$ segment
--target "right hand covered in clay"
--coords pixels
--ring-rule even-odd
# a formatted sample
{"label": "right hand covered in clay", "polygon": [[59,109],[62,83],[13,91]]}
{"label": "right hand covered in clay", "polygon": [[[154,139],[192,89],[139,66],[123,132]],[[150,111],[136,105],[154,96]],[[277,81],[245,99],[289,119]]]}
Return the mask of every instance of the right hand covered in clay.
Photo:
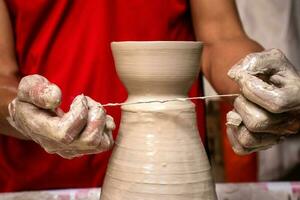
{"label": "right hand covered in clay", "polygon": [[23,78],[19,84],[17,97],[9,105],[10,116],[8,120],[18,131],[28,138],[33,140],[42,146],[48,153],[56,153],[65,158],[71,158],[80,156],[86,154],[98,153],[109,149],[113,146],[112,130],[116,127],[112,117],[106,114],[100,103],[98,103],[90,98],[83,95],[76,96],[71,105],[69,112],[65,113],[58,108],[61,101],[61,91],[56,85],[51,83],[45,78],[39,75],[31,75]]}
{"label": "right hand covered in clay", "polygon": [[239,84],[242,94],[234,100],[234,110],[227,114],[227,134],[230,141],[235,152],[242,155],[261,150],[266,149],[279,142],[287,136],[294,134],[299,133],[300,127],[300,78],[299,74],[280,50],[274,49],[262,52],[250,54],[244,59],[237,64],[229,71],[228,75]]}

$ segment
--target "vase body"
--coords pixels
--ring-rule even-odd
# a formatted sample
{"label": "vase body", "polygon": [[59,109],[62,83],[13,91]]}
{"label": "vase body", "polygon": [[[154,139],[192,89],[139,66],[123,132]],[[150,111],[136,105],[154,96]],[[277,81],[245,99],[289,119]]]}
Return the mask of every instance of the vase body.
{"label": "vase body", "polygon": [[[122,106],[122,117],[119,132],[106,174],[101,194],[101,200],[209,200],[216,199],[214,183],[211,176],[210,167],[205,151],[198,133],[196,116],[193,102],[188,101],[171,101],[173,102],[126,105]],[[198,42],[113,42],[112,47],[116,69],[129,94],[126,102],[161,100],[186,97],[191,86],[198,74],[202,44]]]}

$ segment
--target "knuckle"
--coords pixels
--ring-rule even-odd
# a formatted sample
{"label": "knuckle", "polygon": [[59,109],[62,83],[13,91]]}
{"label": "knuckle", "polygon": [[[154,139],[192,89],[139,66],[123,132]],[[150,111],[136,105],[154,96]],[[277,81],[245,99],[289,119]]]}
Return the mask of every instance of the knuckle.
{"label": "knuckle", "polygon": [[112,139],[106,134],[104,134],[101,141],[99,146],[104,150],[108,150],[111,149],[114,143]]}
{"label": "knuckle", "polygon": [[85,96],[87,100],[89,108],[90,107],[95,107],[102,108],[100,103],[96,101],[90,97],[89,96]]}
{"label": "knuckle", "polygon": [[48,121],[46,127],[50,127],[48,131],[48,137],[52,139],[55,142],[57,142],[64,145],[67,145],[73,142],[75,137],[71,134],[69,132],[65,127],[59,127],[61,126],[54,127],[52,123]]}
{"label": "knuckle", "polygon": [[240,132],[238,136],[238,140],[241,145],[246,148],[250,148],[255,144],[255,140],[252,134],[245,128],[246,129],[244,129]]}
{"label": "knuckle", "polygon": [[246,56],[244,60],[248,62],[252,61],[254,57],[255,58],[257,55],[257,53],[251,53],[247,55]]}
{"label": "knuckle", "polygon": [[248,130],[253,132],[258,130],[260,126],[259,127],[259,123],[256,119],[252,119],[254,120],[245,121],[245,126],[246,126]]}
{"label": "knuckle", "polygon": [[98,125],[99,126],[103,126],[105,122],[105,112],[99,107],[93,107],[93,108],[89,110],[89,115],[88,117],[90,122]]}
{"label": "knuckle", "polygon": [[237,127],[242,123],[242,119],[240,115],[234,111],[231,111],[227,113],[226,117],[227,123],[225,124]]}
{"label": "knuckle", "polygon": [[273,49],[267,50],[268,53],[275,57],[280,58],[284,58],[285,56],[283,52],[279,49],[275,48],[271,48]]}
{"label": "knuckle", "polygon": [[30,90],[31,88],[30,86],[34,85],[38,85],[42,83],[47,82],[47,79],[42,76],[35,74],[34,75],[30,75],[23,77],[20,81],[19,85],[19,89],[24,90]]}
{"label": "knuckle", "polygon": [[91,148],[96,149],[96,148],[101,142],[103,135],[102,131],[100,131],[99,127],[94,127],[88,126],[81,135],[79,139],[76,140],[76,142],[80,144],[81,147],[84,147],[89,149]]}
{"label": "knuckle", "polygon": [[250,141],[249,143],[249,139],[246,134],[239,134],[238,136],[238,140],[240,144],[244,147],[249,147]]}
{"label": "knuckle", "polygon": [[110,115],[107,115],[106,118],[106,128],[110,130],[114,130],[116,127],[114,120]]}
{"label": "knuckle", "polygon": [[83,138],[82,141],[82,142],[84,146],[94,147],[98,146],[101,140],[101,135],[97,134],[93,134],[92,132],[91,136]]}
{"label": "knuckle", "polygon": [[239,143],[244,147],[249,148],[253,146],[253,143],[250,141],[252,140],[247,137],[242,137],[240,138],[239,139]]}
{"label": "knuckle", "polygon": [[19,83],[18,89],[20,90],[29,89],[27,86],[29,81],[30,83],[31,80],[33,75],[28,75],[30,76],[26,76],[21,79]]}
{"label": "knuckle", "polygon": [[243,73],[244,74],[249,73],[249,71],[253,71],[253,69],[257,62],[257,59],[256,54],[252,53],[253,54],[248,54],[244,59],[240,65],[241,65],[241,67],[239,71],[239,73],[242,73],[239,75],[241,78]]}
{"label": "knuckle", "polygon": [[232,79],[236,81],[238,80],[240,73],[241,70],[243,70],[242,66],[242,62],[243,63],[245,59],[242,59],[240,60],[233,66],[231,68],[227,73],[228,76]]}
{"label": "knuckle", "polygon": [[57,86],[54,84],[49,84],[44,86],[46,87],[42,90],[40,95],[45,107],[48,108],[55,108],[60,105],[61,101],[61,91],[58,86]]}
{"label": "knuckle", "polygon": [[268,119],[262,116],[254,115],[249,119],[245,120],[244,123],[246,127],[250,132],[254,132],[261,131],[263,128],[264,130],[265,125],[268,124]]}
{"label": "knuckle", "polygon": [[285,97],[281,95],[279,98],[274,99],[273,103],[270,108],[270,111],[274,113],[281,113],[285,111],[286,111],[287,108],[289,104],[289,101]]}
{"label": "knuckle", "polygon": [[61,92],[58,86],[49,82],[46,78],[39,75],[31,75],[29,76],[23,77],[20,82],[18,89],[18,96],[21,100],[26,101],[33,103],[42,108],[48,109],[52,109],[57,107],[60,104],[61,100]]}
{"label": "knuckle", "polygon": [[72,134],[69,134],[67,133],[65,131],[59,139],[59,143],[60,142],[67,145],[67,144],[71,144],[74,140],[74,138]]}

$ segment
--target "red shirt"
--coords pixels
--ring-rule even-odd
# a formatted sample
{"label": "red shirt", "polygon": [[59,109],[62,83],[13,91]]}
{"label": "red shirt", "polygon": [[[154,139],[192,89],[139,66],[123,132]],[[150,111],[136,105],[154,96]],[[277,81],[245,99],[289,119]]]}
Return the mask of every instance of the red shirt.
{"label": "red shirt", "polygon": [[[82,93],[91,97],[101,103],[116,102],[123,102],[126,98],[127,94],[116,74],[110,48],[110,41],[147,40],[194,40],[193,30],[191,22],[188,1],[184,0],[27,0],[6,0],[11,15],[11,19],[15,37],[17,57],[22,76],[36,73],[45,76],[61,88],[63,95],[62,108],[66,111],[74,97]],[[87,187],[101,186],[105,173],[110,152],[76,158],[72,160],[67,160],[47,153],[38,145],[31,141],[24,141],[4,136],[0,136],[0,191],[36,190],[41,189]],[[203,114],[202,103],[198,103],[198,115],[200,132],[204,132]],[[120,114],[120,108],[108,108],[107,112],[114,117],[116,124],[119,124]],[[192,96],[200,95],[198,92],[199,84],[194,84]],[[118,133],[116,129],[114,136]]]}

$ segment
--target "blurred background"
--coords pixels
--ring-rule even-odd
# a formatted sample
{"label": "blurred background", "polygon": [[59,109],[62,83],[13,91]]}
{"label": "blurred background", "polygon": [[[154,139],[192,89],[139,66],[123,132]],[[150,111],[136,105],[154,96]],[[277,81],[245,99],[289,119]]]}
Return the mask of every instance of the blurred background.
{"label": "blurred background", "polygon": [[[239,156],[234,154],[228,141],[226,135],[226,129],[225,125],[226,113],[233,108],[225,102],[219,101],[206,101],[207,123],[207,129],[209,149],[211,156],[214,177],[217,182],[244,182],[267,181],[300,181],[300,137],[292,137],[287,139],[282,143],[264,151],[246,156]],[[266,49],[273,48],[278,48],[282,50],[296,67],[300,71],[300,0],[236,0],[239,13],[245,30],[250,37],[263,45]],[[212,95],[216,93],[205,79],[205,95]]]}

